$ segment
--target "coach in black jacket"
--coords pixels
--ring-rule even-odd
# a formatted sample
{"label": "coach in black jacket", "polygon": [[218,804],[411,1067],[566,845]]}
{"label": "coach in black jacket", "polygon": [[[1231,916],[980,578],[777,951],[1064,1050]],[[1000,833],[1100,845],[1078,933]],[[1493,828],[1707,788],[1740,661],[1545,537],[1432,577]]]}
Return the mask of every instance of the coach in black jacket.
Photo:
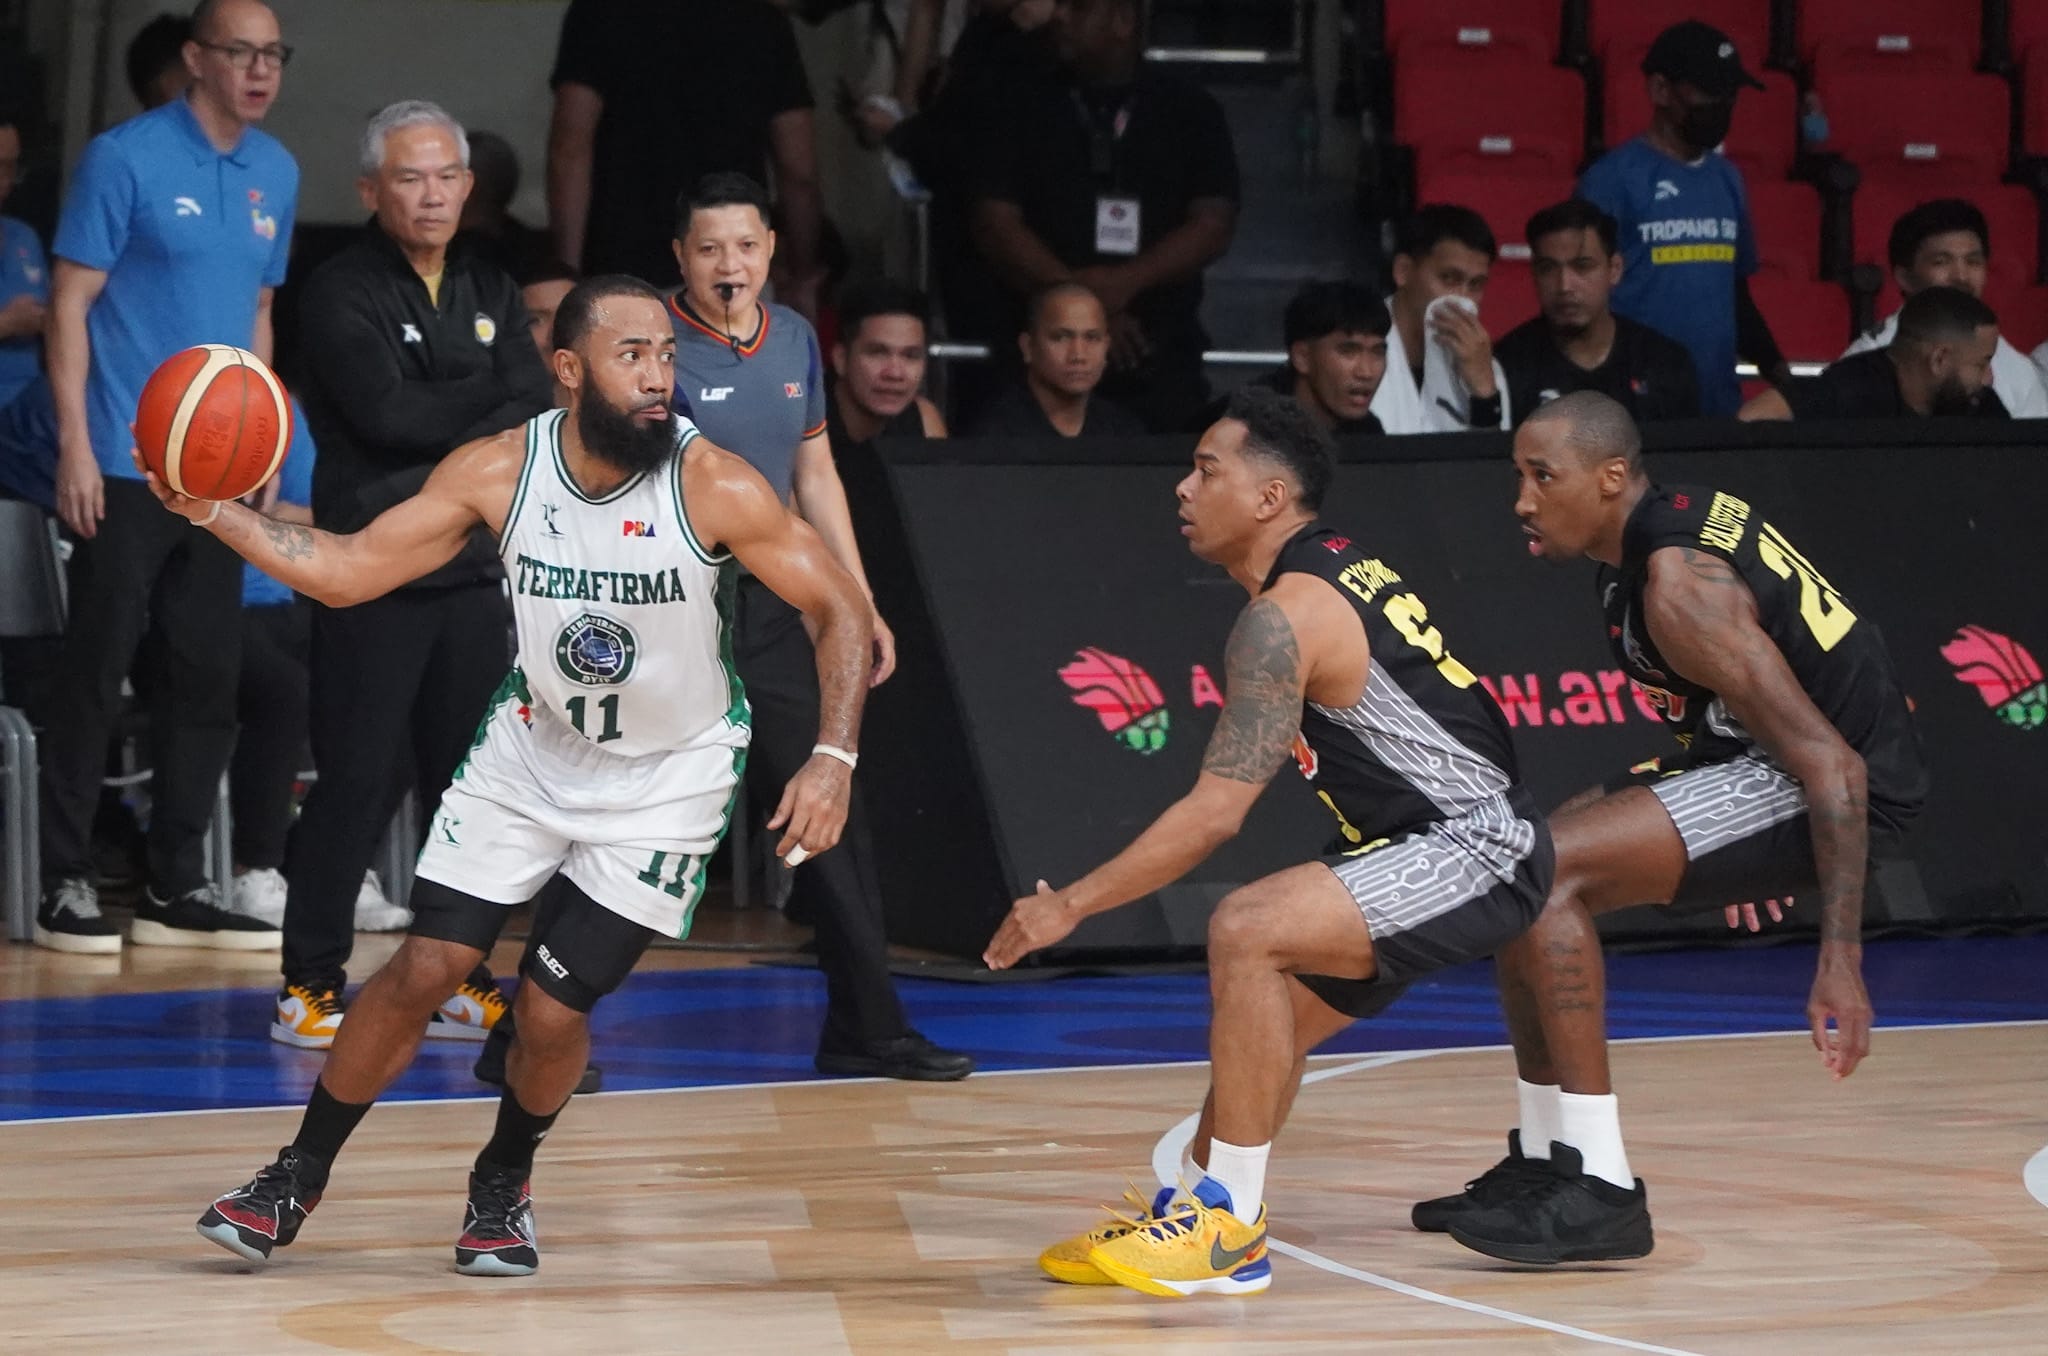
{"label": "coach in black jacket", "polygon": [[[466,137],[457,122],[433,104],[406,101],[380,111],[364,132],[360,189],[375,217],[356,240],[311,274],[301,301],[304,405],[320,451],[314,478],[313,515],[321,528],[350,532],[419,490],[441,458],[468,441],[512,427],[550,407],[552,383],[528,335],[520,290],[503,271],[451,244],[471,184]],[[508,670],[508,620],[500,565],[488,533],[479,531],[451,564],[384,598],[346,609],[314,608],[310,732],[318,781],[308,798],[289,853],[282,991],[273,1038],[322,1048],[331,1041],[352,943],[354,906],[383,828],[410,786],[424,812],[434,806],[468,748],[488,701]],[[482,1025],[503,1010],[486,971],[454,998],[429,1033],[482,1039]]]}

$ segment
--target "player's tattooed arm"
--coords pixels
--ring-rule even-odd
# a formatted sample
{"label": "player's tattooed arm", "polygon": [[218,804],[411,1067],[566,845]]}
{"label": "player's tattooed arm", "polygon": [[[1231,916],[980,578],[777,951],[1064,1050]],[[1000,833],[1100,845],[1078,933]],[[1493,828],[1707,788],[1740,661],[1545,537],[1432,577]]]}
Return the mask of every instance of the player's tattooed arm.
{"label": "player's tattooed arm", "polygon": [[[1726,561],[1682,548],[1666,548],[1651,557],[1644,616],[1653,643],[1676,673],[1713,691],[1727,711],[1771,758],[1799,781],[1806,796],[1817,878],[1822,899],[1820,965],[1808,1011],[1815,1042],[1835,1076],[1847,1076],[1867,1052],[1871,1013],[1860,975],[1862,913],[1868,853],[1867,773],[1863,760],[1816,706],[1759,622],[1754,597]],[[1831,1018],[1837,1029],[1831,1042],[1825,1029]]]}
{"label": "player's tattooed arm", "polygon": [[262,531],[279,558],[286,561],[297,561],[310,558],[315,552],[314,532],[311,527],[266,517],[261,520]]}
{"label": "player's tattooed arm", "polygon": [[1230,780],[1263,787],[1290,754],[1301,721],[1303,684],[1300,646],[1286,612],[1271,598],[1255,598],[1240,616],[1226,644],[1226,702],[1203,760],[1203,772]]}

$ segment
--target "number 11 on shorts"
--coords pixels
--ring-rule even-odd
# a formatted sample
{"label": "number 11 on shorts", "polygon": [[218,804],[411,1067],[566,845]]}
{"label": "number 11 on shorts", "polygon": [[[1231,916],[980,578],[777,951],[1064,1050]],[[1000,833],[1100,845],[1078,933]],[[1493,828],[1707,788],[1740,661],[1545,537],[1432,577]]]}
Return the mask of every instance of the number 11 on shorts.
{"label": "number 11 on shorts", "polygon": [[[619,693],[612,693],[602,698],[598,704],[602,719],[602,728],[595,738],[596,743],[608,742],[620,738],[622,733],[617,720]],[[586,698],[580,695],[567,700],[566,707],[573,726],[579,735],[588,736],[586,728]]]}

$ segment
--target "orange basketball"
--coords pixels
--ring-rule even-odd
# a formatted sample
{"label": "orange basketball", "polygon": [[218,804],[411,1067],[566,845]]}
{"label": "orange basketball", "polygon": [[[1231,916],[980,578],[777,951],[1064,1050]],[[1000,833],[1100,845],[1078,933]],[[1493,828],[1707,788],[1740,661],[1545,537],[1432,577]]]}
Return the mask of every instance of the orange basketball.
{"label": "orange basketball", "polygon": [[264,485],[281,465],[293,435],[289,402],[277,378],[257,356],[234,346],[211,344],[184,349],[159,365],[142,390],[134,427],[136,446],[149,469],[173,491],[198,499],[220,501],[239,499]]}

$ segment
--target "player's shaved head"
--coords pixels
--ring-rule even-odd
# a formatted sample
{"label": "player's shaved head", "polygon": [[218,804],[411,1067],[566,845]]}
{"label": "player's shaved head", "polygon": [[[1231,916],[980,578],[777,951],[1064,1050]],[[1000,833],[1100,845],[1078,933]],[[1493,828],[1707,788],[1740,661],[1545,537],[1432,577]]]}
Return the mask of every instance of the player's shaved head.
{"label": "player's shaved head", "polygon": [[554,320],[552,348],[575,350],[599,322],[604,302],[617,297],[635,297],[662,305],[661,295],[644,281],[626,274],[596,276],[577,284],[559,303]]}
{"label": "player's shaved head", "polygon": [[1642,446],[1639,428],[1624,406],[1610,397],[1594,391],[1576,391],[1541,405],[1524,422],[1524,426],[1558,425],[1562,435],[1561,441],[1575,453],[1583,466],[1617,458],[1625,462],[1632,477],[1643,474]]}

